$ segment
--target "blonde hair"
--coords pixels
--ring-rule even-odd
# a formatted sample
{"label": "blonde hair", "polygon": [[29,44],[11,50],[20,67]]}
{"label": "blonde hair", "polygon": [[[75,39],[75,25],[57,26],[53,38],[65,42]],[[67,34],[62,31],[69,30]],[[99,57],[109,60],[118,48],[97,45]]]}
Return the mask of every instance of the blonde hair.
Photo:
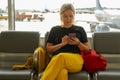
{"label": "blonde hair", "polygon": [[74,6],[70,3],[66,3],[62,5],[60,11],[60,15],[65,11],[69,9],[73,11],[74,15],[75,14],[75,10]]}

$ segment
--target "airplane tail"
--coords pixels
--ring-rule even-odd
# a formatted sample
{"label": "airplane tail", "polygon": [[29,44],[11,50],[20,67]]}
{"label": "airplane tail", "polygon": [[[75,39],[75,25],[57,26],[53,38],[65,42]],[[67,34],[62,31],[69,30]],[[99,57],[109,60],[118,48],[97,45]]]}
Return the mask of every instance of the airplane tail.
{"label": "airplane tail", "polygon": [[102,6],[101,5],[99,0],[96,0],[96,8],[99,10],[103,10]]}

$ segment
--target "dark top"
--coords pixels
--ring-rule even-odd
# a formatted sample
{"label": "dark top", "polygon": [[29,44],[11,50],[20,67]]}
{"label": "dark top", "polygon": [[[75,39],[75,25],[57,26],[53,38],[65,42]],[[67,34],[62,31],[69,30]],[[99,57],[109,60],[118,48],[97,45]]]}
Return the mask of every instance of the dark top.
{"label": "dark top", "polygon": [[[54,45],[61,43],[61,41],[62,37],[69,34],[70,33],[76,33],[76,37],[83,43],[88,42],[86,33],[84,29],[80,26],[73,25],[72,27],[68,28],[63,28],[60,26],[54,26],[51,30],[47,40],[47,42],[52,43]],[[68,44],[62,47],[58,50],[54,52],[53,51],[53,55],[55,55],[61,52],[68,52],[79,53],[80,52],[78,47],[75,45],[70,45]]]}

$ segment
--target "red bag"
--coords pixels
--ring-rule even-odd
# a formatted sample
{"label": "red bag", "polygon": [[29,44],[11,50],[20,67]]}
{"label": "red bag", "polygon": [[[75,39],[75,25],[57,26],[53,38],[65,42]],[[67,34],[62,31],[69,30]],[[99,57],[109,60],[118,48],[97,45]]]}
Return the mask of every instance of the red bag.
{"label": "red bag", "polygon": [[84,62],[84,67],[87,72],[92,73],[96,72],[97,71],[101,71],[106,69],[107,62],[104,56],[103,56],[98,53],[96,53],[96,51],[92,49],[88,50],[90,51],[81,51],[81,54],[83,58]]}

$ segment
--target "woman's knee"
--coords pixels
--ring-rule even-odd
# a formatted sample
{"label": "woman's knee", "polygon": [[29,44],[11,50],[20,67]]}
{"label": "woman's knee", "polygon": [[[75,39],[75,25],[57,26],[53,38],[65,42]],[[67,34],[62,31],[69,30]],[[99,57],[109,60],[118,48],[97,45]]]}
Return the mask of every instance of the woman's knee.
{"label": "woman's knee", "polygon": [[61,70],[58,75],[56,79],[57,80],[68,80],[68,70],[64,68],[64,69]]}
{"label": "woman's knee", "polygon": [[66,54],[67,53],[60,53],[56,55],[57,57],[61,59],[65,58]]}
{"label": "woman's knee", "polygon": [[60,72],[61,75],[68,75],[68,70],[64,68],[64,70],[63,68]]}

